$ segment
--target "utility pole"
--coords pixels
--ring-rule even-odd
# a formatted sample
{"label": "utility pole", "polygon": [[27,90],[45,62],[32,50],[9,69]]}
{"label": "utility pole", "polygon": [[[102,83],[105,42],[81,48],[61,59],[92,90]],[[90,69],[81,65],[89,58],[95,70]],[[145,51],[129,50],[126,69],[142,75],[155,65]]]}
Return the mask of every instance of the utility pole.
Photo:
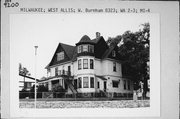
{"label": "utility pole", "polygon": [[34,46],[35,48],[35,96],[34,94],[35,102],[35,109],[36,107],[37,92],[37,88],[36,90],[37,86],[36,88],[37,84],[36,86],[37,80],[36,76],[37,70],[37,50],[38,46]]}

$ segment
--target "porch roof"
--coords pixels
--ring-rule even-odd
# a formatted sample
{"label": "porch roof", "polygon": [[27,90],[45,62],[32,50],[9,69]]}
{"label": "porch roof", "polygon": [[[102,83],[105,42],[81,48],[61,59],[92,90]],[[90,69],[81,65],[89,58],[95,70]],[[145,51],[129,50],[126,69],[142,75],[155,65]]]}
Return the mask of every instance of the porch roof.
{"label": "porch roof", "polygon": [[96,77],[97,77],[103,80],[108,80],[103,76],[96,75]]}

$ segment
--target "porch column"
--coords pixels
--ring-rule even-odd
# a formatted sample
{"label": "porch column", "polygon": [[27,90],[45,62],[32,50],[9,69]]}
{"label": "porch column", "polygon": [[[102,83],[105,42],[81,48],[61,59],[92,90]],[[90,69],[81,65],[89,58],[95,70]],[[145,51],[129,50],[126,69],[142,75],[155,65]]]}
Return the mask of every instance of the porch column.
{"label": "porch column", "polygon": [[62,81],[62,87],[65,88],[64,79],[64,78],[60,81]]}
{"label": "porch column", "polygon": [[48,83],[48,90],[52,90],[52,82],[50,80]]}

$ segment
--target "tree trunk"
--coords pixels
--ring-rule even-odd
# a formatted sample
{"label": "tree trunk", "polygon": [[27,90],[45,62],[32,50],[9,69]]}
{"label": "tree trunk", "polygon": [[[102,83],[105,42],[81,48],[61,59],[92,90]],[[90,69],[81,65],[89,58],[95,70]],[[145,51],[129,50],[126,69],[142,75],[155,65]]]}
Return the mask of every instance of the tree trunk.
{"label": "tree trunk", "polygon": [[143,98],[145,99],[146,98],[147,88],[147,80],[148,79],[144,78],[143,83],[144,83],[143,88]]}

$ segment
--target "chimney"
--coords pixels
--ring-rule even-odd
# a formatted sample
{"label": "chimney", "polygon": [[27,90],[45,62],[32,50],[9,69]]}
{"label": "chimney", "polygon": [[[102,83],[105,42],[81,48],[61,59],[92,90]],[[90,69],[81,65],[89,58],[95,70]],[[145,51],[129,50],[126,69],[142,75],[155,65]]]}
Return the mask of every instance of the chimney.
{"label": "chimney", "polygon": [[96,32],[96,38],[99,38],[101,35],[99,32]]}

